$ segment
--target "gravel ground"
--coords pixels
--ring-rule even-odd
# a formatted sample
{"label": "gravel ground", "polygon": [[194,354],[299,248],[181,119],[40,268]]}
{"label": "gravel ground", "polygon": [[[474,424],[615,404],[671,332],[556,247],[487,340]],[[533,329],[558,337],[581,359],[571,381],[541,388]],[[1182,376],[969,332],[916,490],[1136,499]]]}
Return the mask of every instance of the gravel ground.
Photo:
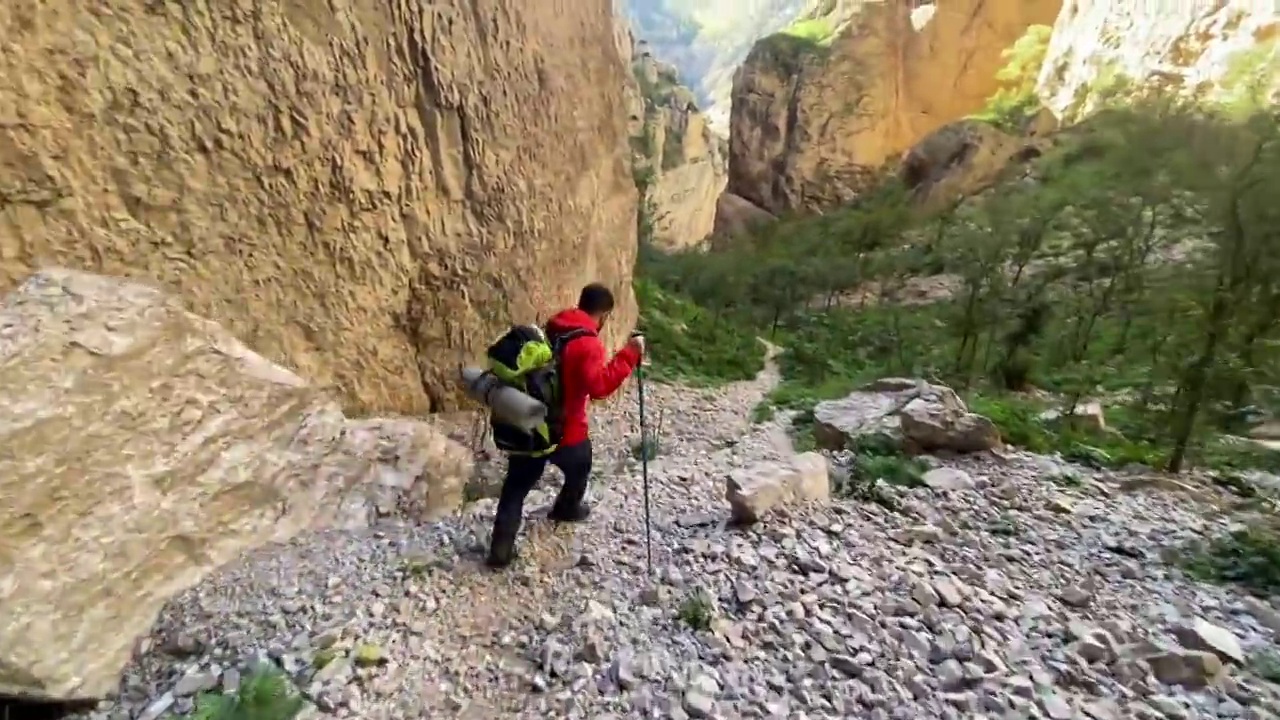
{"label": "gravel ground", "polygon": [[[358,533],[318,533],[253,553],[170,603],[115,700],[93,714],[94,719],[154,718],[186,710],[199,691],[236,684],[247,666],[268,657],[290,673],[313,704],[305,715],[376,720],[431,718],[978,718],[1274,718],[1280,711],[1280,687],[1269,681],[1280,622],[1275,606],[1230,589],[1194,583],[1160,560],[1162,549],[1225,528],[1230,520],[1185,495],[1157,486],[1142,488],[1021,452],[933,460],[953,470],[953,489],[899,491],[900,512],[850,501],[793,510],[745,530],[728,528],[722,481],[728,470],[792,452],[780,425],[748,423],[752,408],[777,379],[772,367],[755,380],[711,391],[651,385],[649,405],[663,416],[662,456],[651,464],[654,579],[646,578],[641,472],[629,449],[637,433],[633,393],[597,413],[595,511],[587,525],[560,529],[541,519],[558,483],[549,478],[530,501],[521,561],[504,574],[480,567],[494,502],[476,502],[462,516],[428,526],[389,525]],[[696,631],[687,622],[693,610],[706,610],[709,627]],[[1225,662],[1225,677],[1205,682]]]}

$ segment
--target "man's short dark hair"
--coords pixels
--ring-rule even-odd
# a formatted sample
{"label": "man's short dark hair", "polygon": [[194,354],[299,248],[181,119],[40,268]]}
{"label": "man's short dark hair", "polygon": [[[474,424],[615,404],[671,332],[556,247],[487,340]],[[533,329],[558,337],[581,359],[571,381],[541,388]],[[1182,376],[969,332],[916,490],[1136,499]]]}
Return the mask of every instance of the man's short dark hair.
{"label": "man's short dark hair", "polygon": [[591,283],[583,288],[580,294],[577,307],[584,312],[591,315],[599,315],[613,311],[615,304],[615,299],[613,294],[605,285],[598,283]]}

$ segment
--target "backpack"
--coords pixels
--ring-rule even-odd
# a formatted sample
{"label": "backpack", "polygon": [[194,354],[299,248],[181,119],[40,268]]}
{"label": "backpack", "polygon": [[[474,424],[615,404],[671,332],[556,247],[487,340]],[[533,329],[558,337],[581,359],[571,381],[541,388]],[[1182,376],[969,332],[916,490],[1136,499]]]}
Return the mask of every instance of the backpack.
{"label": "backpack", "polygon": [[562,438],[564,412],[561,391],[561,357],[564,349],[571,340],[596,333],[585,328],[576,328],[560,334],[549,334],[536,325],[518,325],[512,327],[486,350],[490,370],[503,384],[516,388],[547,406],[547,420],[532,433],[499,420],[492,412],[490,418],[493,438],[499,450],[513,454],[544,456],[554,451]]}

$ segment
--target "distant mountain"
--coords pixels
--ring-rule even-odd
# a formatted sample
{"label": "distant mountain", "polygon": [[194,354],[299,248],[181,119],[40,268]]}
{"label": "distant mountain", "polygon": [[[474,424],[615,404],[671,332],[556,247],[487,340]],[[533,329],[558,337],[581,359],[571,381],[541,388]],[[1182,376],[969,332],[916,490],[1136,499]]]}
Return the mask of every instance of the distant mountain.
{"label": "distant mountain", "polygon": [[812,0],[619,0],[636,36],[647,44],[647,50],[660,60],[676,67],[683,83],[695,92],[700,107],[717,130],[723,131],[727,124],[733,75],[757,39],[786,28],[812,4]]}

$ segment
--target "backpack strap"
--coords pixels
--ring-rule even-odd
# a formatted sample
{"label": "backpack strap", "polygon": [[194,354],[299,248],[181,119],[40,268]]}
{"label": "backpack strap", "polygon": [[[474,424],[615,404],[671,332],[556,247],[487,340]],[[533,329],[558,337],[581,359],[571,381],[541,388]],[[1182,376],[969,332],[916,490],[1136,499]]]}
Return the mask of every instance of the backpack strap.
{"label": "backpack strap", "polygon": [[558,359],[563,350],[571,341],[580,337],[597,335],[596,331],[581,327],[577,327],[560,334],[555,334],[547,333],[554,356]]}

